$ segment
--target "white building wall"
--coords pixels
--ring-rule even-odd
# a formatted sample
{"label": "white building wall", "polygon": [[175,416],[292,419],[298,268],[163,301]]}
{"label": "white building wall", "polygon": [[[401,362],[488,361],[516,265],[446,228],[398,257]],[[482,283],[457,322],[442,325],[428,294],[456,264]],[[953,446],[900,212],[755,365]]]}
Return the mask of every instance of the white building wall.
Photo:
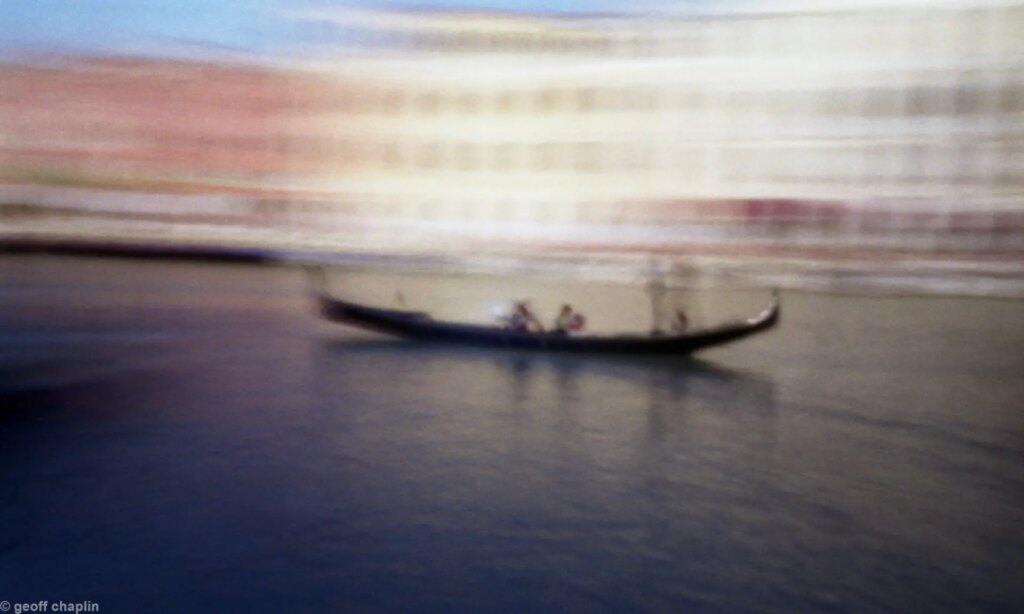
{"label": "white building wall", "polygon": [[1024,209],[1024,31],[1024,8],[1016,2],[978,8],[898,7],[872,10],[644,20],[529,18],[373,13],[315,14],[304,19],[342,25],[344,31],[373,30],[376,44],[357,53],[327,42],[307,65],[351,90],[356,101],[340,102],[334,111],[305,119],[305,130],[335,144],[328,147],[343,153],[336,168],[310,179],[316,186],[409,218],[494,220],[571,221],[634,219],[637,203],[706,200],[722,203],[714,217],[744,216],[736,201],[775,199],[839,202],[853,211],[987,212]]}

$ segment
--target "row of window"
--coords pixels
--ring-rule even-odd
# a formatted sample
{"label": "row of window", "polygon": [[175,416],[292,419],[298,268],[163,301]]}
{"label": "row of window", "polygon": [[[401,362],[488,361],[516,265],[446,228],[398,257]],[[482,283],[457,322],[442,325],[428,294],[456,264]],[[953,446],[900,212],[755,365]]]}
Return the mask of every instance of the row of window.
{"label": "row of window", "polygon": [[475,53],[558,54],[641,56],[670,55],[679,56],[800,54],[808,51],[865,53],[864,42],[869,41],[873,49],[921,49],[959,53],[988,46],[1012,46],[1012,40],[1024,19],[1024,10],[998,9],[990,11],[933,12],[890,15],[880,13],[748,18],[725,20],[699,20],[653,23],[620,22],[618,26],[597,23],[585,24],[552,20],[549,25],[531,29],[524,27],[511,31],[433,26],[427,17],[420,26],[409,29],[360,25],[318,20],[299,20],[294,34],[301,41],[320,46],[344,46],[375,50]]}
{"label": "row of window", "polygon": [[760,112],[781,115],[813,114],[827,116],[882,116],[958,115],[1024,112],[1024,73],[1012,81],[994,82],[983,87],[970,84],[942,86],[916,85],[897,87],[846,88],[829,90],[747,91],[674,90],[657,88],[620,88],[598,87],[487,92],[436,90],[423,91],[395,88],[345,88],[328,93],[327,107],[339,112],[359,114],[405,114],[440,115],[491,114],[500,115],[689,110],[737,113]]}
{"label": "row of window", "polygon": [[966,143],[942,147],[919,144],[816,148],[658,148],[650,144],[564,143],[517,144],[432,143],[410,145],[388,143],[336,143],[338,158],[325,160],[325,168],[395,171],[498,173],[508,172],[543,173],[660,173],[686,180],[712,176],[729,180],[814,179],[892,180],[897,182],[974,183],[1024,185],[1024,167],[1014,162],[1024,157],[1024,143],[1008,143],[997,146]]}
{"label": "row of window", "polygon": [[[1001,235],[1006,242],[1019,244],[1022,235],[1021,216],[1010,213],[993,211],[965,212],[933,212],[905,211],[898,207],[840,210],[831,215],[822,215],[809,201],[789,212],[775,208],[771,202],[751,203],[763,213],[752,213],[751,206],[740,200],[681,201],[663,204],[650,201],[597,202],[589,201],[490,201],[454,199],[410,200],[406,197],[391,198],[377,194],[348,194],[330,203],[294,201],[278,205],[278,210],[287,209],[289,222],[309,224],[320,231],[331,226],[333,216],[361,215],[376,218],[405,218],[425,221],[441,219],[460,219],[466,221],[489,221],[502,220],[580,223],[636,223],[643,224],[688,223],[719,224],[728,232],[719,238],[776,238],[771,227],[782,223],[791,229],[815,230],[824,233],[820,238],[840,236],[850,239],[856,236],[896,235],[907,238],[923,232],[934,242],[966,234],[992,239],[991,234]],[[996,247],[989,239],[985,247]]]}

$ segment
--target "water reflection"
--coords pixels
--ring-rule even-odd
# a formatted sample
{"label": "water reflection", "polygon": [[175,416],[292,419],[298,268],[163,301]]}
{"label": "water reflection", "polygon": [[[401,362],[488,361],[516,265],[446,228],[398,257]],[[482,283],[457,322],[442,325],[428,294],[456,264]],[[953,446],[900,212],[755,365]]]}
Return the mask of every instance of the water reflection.
{"label": "water reflection", "polygon": [[[545,353],[437,345],[430,343],[367,339],[334,340],[320,343],[321,359],[315,361],[319,371],[315,378],[329,408],[333,399],[377,392],[399,402],[411,403],[423,411],[443,407],[477,416],[481,420],[472,427],[489,429],[477,435],[491,437],[523,418],[543,422],[558,419],[566,437],[576,437],[587,429],[615,439],[631,432],[630,445],[643,446],[645,441],[677,437],[754,437],[761,441],[772,441],[776,416],[775,383],[766,376],[723,367],[692,357],[635,357]],[[400,406],[388,411],[405,413]]]}
{"label": "water reflection", "polygon": [[396,361],[413,371],[434,370],[441,372],[454,366],[487,368],[490,373],[502,373],[514,389],[528,389],[535,378],[550,378],[555,381],[559,398],[569,401],[576,397],[581,381],[597,378],[622,379],[650,392],[647,397],[653,407],[680,400],[692,389],[708,392],[715,388],[727,387],[731,397],[739,392],[750,401],[757,400],[761,409],[773,407],[774,386],[767,376],[729,368],[692,356],[673,357],[619,356],[597,354],[553,353],[468,347],[413,341],[366,339],[333,339],[322,342],[323,357],[329,360],[375,363]]}
{"label": "water reflection", "polygon": [[[456,535],[469,542],[438,548],[454,561],[503,544],[514,564],[529,560],[535,573],[559,579],[569,595],[601,592],[607,607],[631,607],[653,598],[666,604],[690,591],[683,579],[693,574],[718,574],[730,569],[703,536],[749,524],[742,516],[757,506],[772,508],[777,484],[775,386],[771,379],[694,359],[658,359],[516,352],[391,341],[326,340],[320,343],[316,377],[324,409],[320,440],[325,456],[333,454],[338,483],[362,482],[369,473],[377,480],[371,500],[377,523],[410,532],[427,522],[440,534]],[[630,587],[611,597],[601,588],[618,577]],[[351,492],[326,483],[324,489],[351,498]],[[587,569],[586,575],[569,574],[568,569]]]}

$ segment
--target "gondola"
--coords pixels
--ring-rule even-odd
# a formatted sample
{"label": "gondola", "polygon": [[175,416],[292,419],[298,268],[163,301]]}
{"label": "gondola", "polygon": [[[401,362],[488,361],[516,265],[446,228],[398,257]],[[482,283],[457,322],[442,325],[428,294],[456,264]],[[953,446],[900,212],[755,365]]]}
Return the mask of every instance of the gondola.
{"label": "gondola", "polygon": [[551,332],[520,332],[496,326],[476,325],[434,320],[428,313],[372,307],[338,299],[321,291],[317,296],[321,313],[329,320],[402,338],[483,346],[551,351],[615,354],[685,355],[695,351],[736,341],[770,329],[778,323],[780,315],[780,302],[777,292],[773,294],[771,302],[760,314],[745,320],[678,334],[649,335],[633,334],[602,336],[583,334],[569,335]]}

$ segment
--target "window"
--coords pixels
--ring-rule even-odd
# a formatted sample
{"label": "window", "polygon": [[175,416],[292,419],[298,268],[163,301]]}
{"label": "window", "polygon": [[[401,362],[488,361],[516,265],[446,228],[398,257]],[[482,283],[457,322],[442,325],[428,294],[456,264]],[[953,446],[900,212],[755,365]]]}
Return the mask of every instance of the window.
{"label": "window", "polygon": [[514,98],[512,93],[508,92],[498,92],[496,99],[496,107],[498,111],[504,113],[511,112],[513,109]]}
{"label": "window", "polygon": [[589,88],[578,91],[578,107],[580,111],[588,112],[594,110],[596,105],[596,94],[594,89]]}
{"label": "window", "polygon": [[422,168],[435,168],[439,166],[440,160],[439,146],[435,143],[428,143],[420,146],[418,153],[418,165]]}
{"label": "window", "polygon": [[495,170],[507,170],[512,166],[513,152],[513,148],[511,144],[503,143],[495,146],[493,162],[494,162],[493,166]]}
{"label": "window", "polygon": [[464,93],[458,97],[459,103],[459,110],[466,113],[473,113],[478,111],[480,107],[480,96],[474,93]]}
{"label": "window", "polygon": [[556,109],[558,100],[557,92],[554,90],[545,90],[539,94],[537,107],[540,112],[551,112]]}
{"label": "window", "polygon": [[419,98],[419,107],[423,112],[432,114],[437,112],[439,108],[439,95],[434,92],[427,92],[421,94]]}

